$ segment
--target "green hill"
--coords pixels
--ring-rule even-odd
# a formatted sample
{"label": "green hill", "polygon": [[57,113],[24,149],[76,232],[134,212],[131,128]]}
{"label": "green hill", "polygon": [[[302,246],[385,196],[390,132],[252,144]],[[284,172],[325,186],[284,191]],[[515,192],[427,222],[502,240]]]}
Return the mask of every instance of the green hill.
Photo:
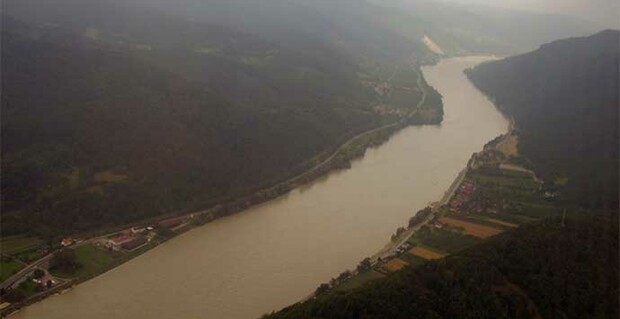
{"label": "green hill", "polygon": [[361,85],[357,73],[359,67],[335,50],[326,49],[320,54],[311,54],[296,47],[284,47],[256,36],[199,23],[193,23],[152,10],[118,1],[26,1],[7,1],[3,18],[2,181],[3,234],[31,231],[65,233],[109,226],[167,213],[199,209],[290,175],[303,169],[300,164],[349,136],[393,120],[371,112],[378,99],[372,89]]}
{"label": "green hill", "polygon": [[519,151],[530,160],[535,171],[547,181],[550,187],[558,188],[566,200],[584,207],[618,207],[618,135],[619,86],[620,32],[609,30],[587,37],[562,40],[547,44],[533,52],[478,66],[467,73],[477,87],[493,99],[502,111],[514,118],[519,136]]}

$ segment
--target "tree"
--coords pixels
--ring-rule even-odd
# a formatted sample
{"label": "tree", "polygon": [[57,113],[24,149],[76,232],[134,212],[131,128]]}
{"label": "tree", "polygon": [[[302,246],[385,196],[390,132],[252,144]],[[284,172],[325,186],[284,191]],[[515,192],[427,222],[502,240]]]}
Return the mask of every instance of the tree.
{"label": "tree", "polygon": [[319,295],[323,294],[328,291],[330,287],[329,284],[325,283],[322,283],[315,291],[315,296],[319,296]]}
{"label": "tree", "polygon": [[35,269],[33,274],[35,279],[39,279],[43,277],[44,275],[45,277],[45,271],[41,270],[43,269]]}
{"label": "tree", "polygon": [[51,269],[65,273],[73,274],[82,266],[77,260],[74,249],[62,249],[53,255],[50,261],[50,269]]}
{"label": "tree", "polygon": [[370,258],[367,257],[362,260],[357,267],[357,271],[360,272],[362,272],[370,269],[371,267],[371,265]]}

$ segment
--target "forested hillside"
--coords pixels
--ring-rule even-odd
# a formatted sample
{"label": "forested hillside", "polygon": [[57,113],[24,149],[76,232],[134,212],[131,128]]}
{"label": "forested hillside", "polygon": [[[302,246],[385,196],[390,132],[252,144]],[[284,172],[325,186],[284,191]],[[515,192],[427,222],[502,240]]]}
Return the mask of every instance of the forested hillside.
{"label": "forested hillside", "polygon": [[[7,0],[3,5],[2,152],[3,235],[31,231],[37,236],[58,235],[110,226],[168,213],[190,212],[247,193],[304,170],[309,159],[360,132],[400,119],[423,96],[416,86],[418,65],[435,62],[438,57],[425,46],[421,38],[432,30],[439,33],[441,21],[430,22],[422,16],[360,0],[325,1],[245,0],[184,0],[180,1],[130,0]],[[442,113],[426,110],[409,123],[439,123]],[[427,105],[441,103],[439,95],[428,87]]]}
{"label": "forested hillside", "polygon": [[560,15],[526,12],[482,5],[473,3],[462,4],[429,0],[370,0],[378,5],[398,10],[410,16],[410,23],[416,22],[417,29],[421,29],[436,42],[440,45],[445,52],[450,55],[461,55],[474,53],[511,55],[530,51],[535,49],[541,44],[567,37],[591,34],[600,30],[601,28],[579,20]]}
{"label": "forested hillside", "polygon": [[618,87],[619,83],[620,35],[619,31],[605,31],[589,37],[567,39],[544,45],[534,52],[481,65],[467,73],[478,88],[491,97],[502,111],[514,118],[519,136],[519,152],[529,159],[535,171],[545,179],[553,190],[558,190],[564,199],[584,207],[601,207],[618,208],[618,154],[619,148],[618,113],[620,106]]}
{"label": "forested hillside", "polygon": [[301,163],[353,134],[395,119],[374,113],[371,109],[377,102],[376,93],[369,87],[362,86],[357,75],[358,65],[340,52],[311,43],[306,44],[321,50],[320,55],[296,46],[279,44],[256,36],[202,23],[193,23],[158,11],[119,1],[27,1],[8,1],[3,12],[2,186],[3,236],[27,231],[43,234],[67,233],[123,223],[151,216],[201,208],[297,172]]}
{"label": "forested hillside", "polygon": [[611,219],[594,216],[568,217],[563,226],[560,217],[533,224],[526,225],[465,251],[438,261],[432,261],[416,268],[408,267],[382,280],[375,281],[351,292],[331,292],[265,317],[300,319],[309,318],[336,319],[359,318],[493,318],[618,318],[618,245],[617,216]]}

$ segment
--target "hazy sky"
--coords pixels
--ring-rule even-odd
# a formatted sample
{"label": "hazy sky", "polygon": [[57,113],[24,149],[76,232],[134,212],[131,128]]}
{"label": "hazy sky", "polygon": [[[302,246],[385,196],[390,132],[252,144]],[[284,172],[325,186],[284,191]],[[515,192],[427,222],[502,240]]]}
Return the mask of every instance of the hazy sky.
{"label": "hazy sky", "polygon": [[442,0],[447,1],[463,3],[481,4],[511,8],[529,11],[556,13],[577,17],[586,20],[597,22],[602,26],[607,27],[620,28],[620,0]]}

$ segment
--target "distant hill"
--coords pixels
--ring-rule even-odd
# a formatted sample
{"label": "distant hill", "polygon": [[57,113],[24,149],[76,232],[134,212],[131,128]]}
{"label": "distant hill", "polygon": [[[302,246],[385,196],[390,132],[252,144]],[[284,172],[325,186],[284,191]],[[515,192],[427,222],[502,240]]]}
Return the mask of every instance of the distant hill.
{"label": "distant hill", "polygon": [[617,216],[612,220],[596,216],[568,218],[563,228],[558,218],[523,226],[514,231],[503,234],[485,243],[438,261],[432,261],[416,268],[408,267],[384,279],[376,280],[350,292],[335,291],[284,309],[265,318],[284,319],[415,318],[473,318],[477,319],[518,318],[618,318],[618,245]]}
{"label": "distant hill", "polygon": [[519,136],[519,151],[530,160],[535,171],[551,184],[560,187],[565,199],[584,207],[618,207],[618,180],[619,148],[618,113],[620,108],[619,91],[620,32],[609,30],[587,37],[562,40],[543,45],[534,52],[480,65],[467,73],[476,86],[493,99],[498,107],[505,113],[514,118]]}
{"label": "distant hill", "polygon": [[417,29],[422,30],[443,48],[448,55],[459,55],[476,53],[481,54],[498,54],[509,55],[527,52],[535,49],[542,44],[566,37],[587,35],[599,31],[601,27],[577,19],[559,15],[528,12],[485,6],[473,3],[462,4],[433,0],[369,0],[377,5],[387,7],[409,16],[410,24],[415,23]]}

